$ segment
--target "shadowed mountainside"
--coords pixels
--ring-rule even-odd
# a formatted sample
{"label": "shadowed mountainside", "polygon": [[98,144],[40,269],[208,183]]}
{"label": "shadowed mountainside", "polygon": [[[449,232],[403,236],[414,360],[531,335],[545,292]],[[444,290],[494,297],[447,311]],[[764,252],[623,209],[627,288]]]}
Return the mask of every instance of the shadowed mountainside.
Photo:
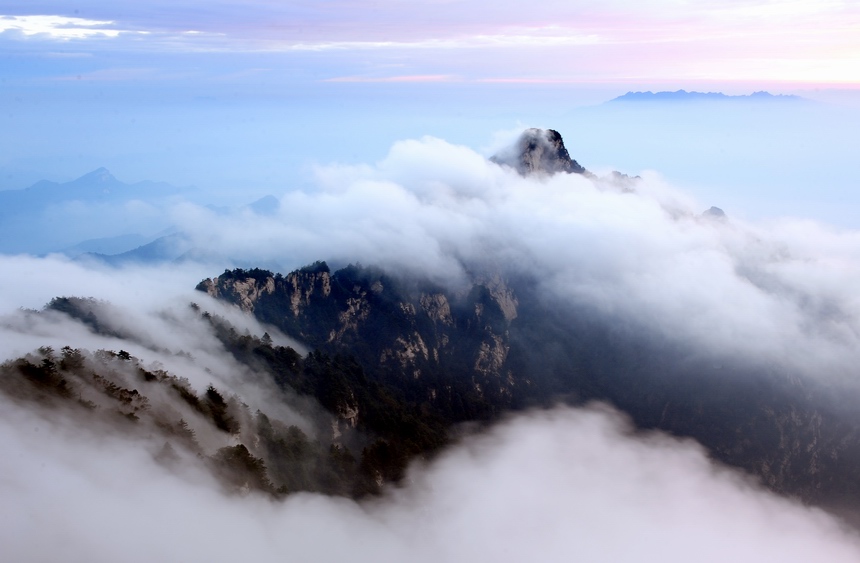
{"label": "shadowed mountainside", "polygon": [[755,474],[772,490],[836,509],[855,509],[860,503],[860,427],[844,401],[835,400],[841,392],[779,367],[736,358],[703,355],[590,310],[546,301],[534,280],[478,279],[469,290],[457,293],[412,280],[401,280],[377,269],[352,266],[333,272],[322,262],[284,276],[261,270],[234,270],[202,282],[197,289],[233,304],[327,354],[349,356],[364,372],[368,380],[382,385],[408,409],[442,421],[445,427],[464,420],[491,420],[509,410],[564,401],[575,405],[598,399],[609,402],[629,414],[638,428],[661,430],[698,440],[720,461]]}

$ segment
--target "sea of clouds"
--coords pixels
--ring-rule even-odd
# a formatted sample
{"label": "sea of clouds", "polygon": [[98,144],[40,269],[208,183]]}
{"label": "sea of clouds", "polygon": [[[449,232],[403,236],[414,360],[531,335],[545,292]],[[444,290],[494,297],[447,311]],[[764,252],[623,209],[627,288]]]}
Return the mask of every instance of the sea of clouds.
{"label": "sea of clouds", "polygon": [[[523,177],[468,148],[433,138],[397,142],[384,159],[372,165],[319,167],[315,187],[285,194],[273,215],[258,215],[248,208],[229,214],[186,202],[170,209],[170,218],[207,262],[112,268],[58,257],[1,256],[0,266],[0,355],[8,360],[41,346],[124,349],[145,361],[157,361],[201,390],[211,383],[228,388],[251,404],[277,409],[277,396],[246,368],[237,365],[187,306],[192,300],[258,335],[268,330],[279,344],[302,345],[192,290],[195,284],[236,260],[282,265],[285,271],[318,260],[379,266],[396,273],[425,276],[456,289],[482,271],[534,278],[550,300],[583,305],[696,350],[788,366],[807,377],[853,388],[860,357],[860,233],[796,219],[754,223],[702,215],[707,207],[651,173],[629,185],[571,175]],[[714,464],[697,444],[657,434],[633,434],[622,415],[600,406],[523,414],[454,446],[429,465],[414,465],[407,480],[378,499],[359,503],[301,493],[279,503],[255,496],[225,497],[207,476],[189,471],[173,473],[155,463],[147,446],[110,436],[95,439],[76,431],[76,422],[25,409],[4,399],[0,413],[0,483],[0,551],[8,560],[190,560],[206,558],[349,560],[565,560],[756,561],[765,559],[848,561],[860,558],[858,538],[827,515],[764,491],[751,480]],[[32,316],[18,308],[39,308],[55,296],[90,296],[110,302],[109,320],[126,338],[103,337],[62,316]],[[292,421],[297,415],[282,406],[279,415]]]}

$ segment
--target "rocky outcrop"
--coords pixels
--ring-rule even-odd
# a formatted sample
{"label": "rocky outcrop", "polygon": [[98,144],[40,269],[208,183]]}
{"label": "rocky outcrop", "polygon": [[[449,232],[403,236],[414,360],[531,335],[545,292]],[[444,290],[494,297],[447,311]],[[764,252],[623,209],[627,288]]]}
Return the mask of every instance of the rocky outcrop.
{"label": "rocky outcrop", "polygon": [[446,296],[441,293],[435,293],[431,294],[422,294],[419,299],[420,306],[430,319],[445,326],[453,326],[454,322],[451,313],[451,308]]}
{"label": "rocky outcrop", "polygon": [[[567,304],[547,299],[539,280],[526,277],[512,281],[497,275],[476,276],[469,292],[455,292],[414,280],[405,282],[375,269],[352,266],[333,272],[323,262],[284,276],[268,272],[235,270],[201,283],[197,288],[232,303],[333,357],[347,357],[362,369],[368,385],[386,385],[379,401],[383,412],[399,400],[430,419],[454,422],[491,419],[510,409],[565,401],[579,405],[594,400],[607,401],[628,414],[638,428],[659,430],[696,439],[717,459],[755,475],[770,489],[829,507],[843,502],[860,513],[860,428],[851,410],[833,410],[832,391],[780,368],[733,357],[692,355],[678,343],[611,318],[584,305]],[[363,390],[352,386],[332,408],[344,429],[361,425],[368,409],[356,406]]]}
{"label": "rocky outcrop", "polygon": [[514,146],[492,157],[493,162],[510,166],[523,175],[539,173],[550,174],[561,172],[568,173],[587,174],[587,170],[570,157],[560,134],[556,130],[531,128],[523,132]]}
{"label": "rocky outcrop", "polygon": [[530,128],[524,131],[513,146],[501,151],[489,159],[497,164],[508,166],[514,169],[523,176],[538,175],[551,175],[559,173],[578,174],[597,182],[600,186],[614,189],[624,192],[633,192],[637,182],[642,179],[638,176],[631,176],[615,171],[606,176],[600,177],[587,170],[571,157],[559,132],[551,129]]}
{"label": "rocky outcrop", "polygon": [[448,379],[454,374],[465,384],[475,378],[495,388],[509,388],[506,365],[509,343],[508,325],[517,317],[517,297],[498,275],[477,283],[467,295],[457,295],[438,289],[411,292],[377,270],[351,266],[333,273],[323,262],[313,266],[284,275],[258,270],[234,270],[201,282],[197,289],[229,302],[307,343],[312,348],[357,356],[365,366],[369,365],[382,377]]}

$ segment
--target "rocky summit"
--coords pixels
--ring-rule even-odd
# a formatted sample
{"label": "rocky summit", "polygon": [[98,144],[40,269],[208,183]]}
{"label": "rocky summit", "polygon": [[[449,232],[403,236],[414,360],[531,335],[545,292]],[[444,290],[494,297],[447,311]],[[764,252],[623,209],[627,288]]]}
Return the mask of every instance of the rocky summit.
{"label": "rocky summit", "polygon": [[523,175],[538,173],[553,174],[561,172],[568,173],[587,174],[586,169],[570,157],[560,133],[551,129],[530,128],[523,132],[513,147],[492,157],[491,161],[501,164],[510,166]]}

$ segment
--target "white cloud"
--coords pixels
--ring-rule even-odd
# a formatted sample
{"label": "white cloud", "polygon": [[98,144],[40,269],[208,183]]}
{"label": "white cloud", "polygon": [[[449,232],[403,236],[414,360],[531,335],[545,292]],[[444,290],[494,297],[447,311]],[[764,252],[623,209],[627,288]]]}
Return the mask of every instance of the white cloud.
{"label": "white cloud", "polygon": [[550,178],[526,178],[492,164],[470,149],[429,138],[396,143],[386,158],[374,166],[332,166],[318,170],[318,190],[290,192],[283,197],[278,215],[268,218],[245,215],[221,217],[194,205],[175,209],[174,220],[188,230],[196,244],[207,250],[295,267],[321,259],[381,265],[394,271],[419,272],[445,284],[462,282],[466,270],[495,269],[530,275],[562,302],[583,304],[712,355],[739,355],[765,362],[786,363],[810,373],[848,375],[860,359],[860,302],[853,292],[860,282],[860,234],[801,221],[750,223],[732,217],[728,222],[709,220],[699,214],[706,208],[652,174],[646,174],[631,193],[575,175],[557,175]]}
{"label": "white cloud", "polygon": [[[152,463],[146,447],[107,436],[95,442],[6,403],[0,411],[0,449],[14,454],[0,457],[0,519],[13,524],[0,530],[1,542],[13,558],[50,559],[60,552],[88,560],[137,560],[241,557],[264,561],[285,558],[351,561],[525,560],[659,561],[857,560],[858,541],[828,516],[767,494],[740,476],[711,464],[698,446],[656,434],[634,435],[617,416],[602,409],[553,411],[519,418],[453,448],[429,467],[414,467],[403,489],[392,490],[384,500],[362,503],[298,494],[281,504],[255,497],[223,499],[202,475],[188,481],[168,475]],[[246,210],[225,216],[188,204],[174,208],[173,215],[201,249],[294,267],[322,259],[378,264],[393,271],[419,273],[456,286],[481,268],[533,275],[555,303],[580,303],[709,354],[780,361],[818,378],[851,373],[858,360],[860,331],[860,234],[797,221],[755,224],[731,218],[726,222],[700,217],[701,205],[650,173],[630,193],[574,175],[524,178],[466,148],[429,138],[399,143],[376,165],[321,167],[316,189],[287,193],[274,217],[260,217]],[[218,273],[214,266],[176,265],[160,268],[96,269],[58,258],[2,257],[0,351],[7,358],[41,345],[124,348],[145,360],[158,360],[199,388],[213,381],[237,391],[247,402],[277,408],[268,390],[228,357],[187,311],[187,302],[206,298],[190,290],[201,279]],[[122,341],[94,335],[76,324],[55,319],[24,323],[17,306],[39,307],[55,295],[90,295],[112,301],[117,309],[108,318],[133,337]],[[258,335],[265,327],[220,308]],[[193,350],[194,362],[166,353],[178,348]],[[47,528],[53,541],[36,541]]]}
{"label": "white cloud", "polygon": [[19,16],[0,16],[0,33],[11,31],[20,33],[26,36],[35,36],[42,35],[54,39],[66,40],[73,39],[85,39],[99,36],[104,37],[116,37],[125,31],[114,28],[115,22],[108,20],[93,20],[84,18],[55,15],[23,15]]}
{"label": "white cloud", "polygon": [[[726,223],[699,216],[705,207],[648,172],[631,193],[572,174],[529,179],[491,163],[471,149],[431,138],[396,143],[386,157],[375,165],[321,167],[317,172],[317,187],[285,194],[275,215],[260,217],[247,210],[225,215],[188,203],[172,207],[170,220],[187,232],[193,245],[202,252],[259,265],[280,264],[286,271],[322,259],[337,263],[357,262],[380,265],[395,272],[418,273],[457,287],[466,281],[467,273],[488,269],[533,276],[543,288],[562,302],[583,305],[710,355],[753,358],[761,362],[787,365],[818,376],[849,377],[860,358],[860,301],[853,290],[860,284],[860,232],[836,230],[807,221],[745,222],[733,216]],[[136,276],[148,282],[129,285],[154,302],[182,283],[187,291],[201,279],[219,273],[219,266],[177,268],[175,273],[150,275],[143,269],[120,274],[13,258],[5,271],[30,271],[31,276],[8,276],[0,282],[7,310],[19,306],[38,307],[57,294],[92,295],[127,303],[124,288],[110,282],[111,276]]]}
{"label": "white cloud", "polygon": [[[91,350],[125,350],[148,364],[156,362],[164,369],[188,379],[198,392],[211,384],[238,394],[253,410],[259,408],[277,415],[282,419],[311,431],[311,425],[285,405],[282,394],[267,375],[257,373],[236,361],[216,338],[210,328],[189,308],[192,302],[200,304],[204,310],[225,318],[241,332],[246,330],[258,337],[268,331],[276,344],[290,346],[302,353],[307,351],[303,344],[282,334],[274,327],[261,325],[254,319],[193,289],[196,284],[212,272],[209,268],[198,264],[174,265],[159,267],[130,267],[120,270],[85,265],[57,256],[44,258],[2,256],[0,262],[3,271],[18,274],[0,277],[0,361],[20,357],[42,346],[51,346],[55,351],[67,346]],[[102,336],[58,313],[33,318],[17,308],[40,309],[54,297],[94,297],[105,302],[99,305],[99,322],[118,336]]]}
{"label": "white cloud", "polygon": [[207,559],[269,561],[297,560],[365,562],[434,561],[686,561],[856,561],[860,553],[858,540],[827,515],[766,493],[732,472],[712,466],[698,446],[656,434],[643,437],[632,435],[618,415],[601,408],[582,410],[562,409],[519,417],[449,450],[435,464],[413,468],[404,488],[391,490],[384,498],[361,503],[309,494],[294,495],[280,503],[257,497],[223,497],[209,477],[190,468],[175,476],[153,462],[147,443],[105,435],[90,441],[72,424],[59,420],[57,426],[7,403],[0,411],[0,448],[15,455],[0,456],[0,518],[5,524],[0,530],[4,554],[13,560],[182,561]]}
{"label": "white cloud", "polygon": [[353,41],[316,41],[293,43],[272,40],[269,45],[272,50],[299,51],[371,50],[381,49],[398,50],[410,50],[415,49],[438,50],[496,48],[526,48],[530,47],[551,48],[599,44],[602,39],[597,35],[584,33],[579,29],[549,26],[545,27],[521,28],[507,29],[505,33],[474,33],[451,37],[443,37],[424,39],[389,41],[357,40]]}

